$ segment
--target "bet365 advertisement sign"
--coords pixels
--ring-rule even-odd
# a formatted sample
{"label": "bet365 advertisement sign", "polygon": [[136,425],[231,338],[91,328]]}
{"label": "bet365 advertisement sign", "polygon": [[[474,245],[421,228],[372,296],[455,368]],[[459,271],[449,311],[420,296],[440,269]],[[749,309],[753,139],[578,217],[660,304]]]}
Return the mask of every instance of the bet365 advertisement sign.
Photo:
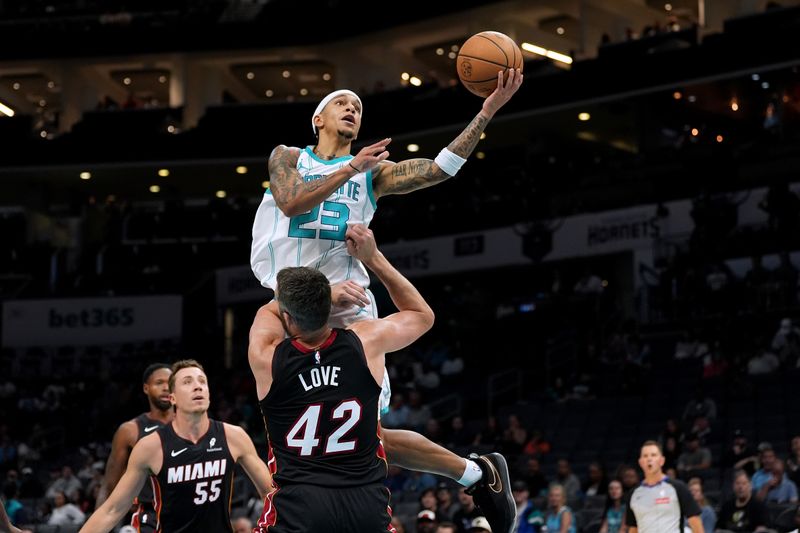
{"label": "bet365 advertisement sign", "polygon": [[182,297],[173,295],[160,296],[43,300],[12,300],[3,303],[2,344],[8,347],[108,344],[180,337],[182,321]]}

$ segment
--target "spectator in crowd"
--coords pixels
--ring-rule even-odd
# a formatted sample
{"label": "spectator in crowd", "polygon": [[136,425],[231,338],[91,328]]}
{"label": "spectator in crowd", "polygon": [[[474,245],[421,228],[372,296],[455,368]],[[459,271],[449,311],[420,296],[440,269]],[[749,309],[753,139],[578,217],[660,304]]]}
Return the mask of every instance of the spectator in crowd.
{"label": "spectator in crowd", "polygon": [[61,475],[55,479],[55,480],[46,491],[45,496],[50,499],[55,499],[55,497],[58,492],[62,492],[66,495],[71,495],[76,491],[82,488],[82,485],[79,479],[74,475],[71,466],[64,466],[61,471]]}
{"label": "spectator in crowd", "polygon": [[528,439],[527,431],[522,425],[517,415],[511,414],[508,418],[508,425],[503,434],[503,449],[506,454],[514,456],[520,454]]}
{"label": "spectator in crowd", "polygon": [[771,480],[775,462],[777,458],[775,452],[770,443],[762,442],[759,446],[759,460],[761,467],[752,477],[752,487],[755,492],[759,492],[762,486]]}
{"label": "spectator in crowd", "polygon": [[459,533],[467,533],[472,522],[477,517],[482,516],[482,512],[477,508],[471,495],[466,493],[466,488],[459,488],[458,497],[460,509],[455,512],[452,518],[452,522],[456,524]]}
{"label": "spectator in crowd", "polygon": [[696,435],[700,440],[701,444],[706,444],[713,441],[714,439],[711,426],[709,419],[703,416],[698,416],[694,421],[690,429],[690,434]]}
{"label": "spectator in crowd", "polygon": [[389,465],[388,469],[388,473],[384,483],[391,493],[396,494],[404,490],[410,480],[408,471],[394,465]]}
{"label": "spectator in crowd", "polygon": [[761,351],[759,355],[755,355],[748,361],[747,368],[747,373],[751,376],[765,375],[770,374],[777,370],[780,366],[780,361],[775,353],[767,349],[766,349]]}
{"label": "spectator in crowd", "polygon": [[548,533],[552,532],[557,533],[576,533],[576,526],[574,516],[572,510],[566,505],[567,497],[566,492],[563,486],[557,483],[550,484],[548,496],[547,510],[545,516],[545,523]]}
{"label": "spectator in crowd", "polygon": [[[753,446],[749,444],[747,437],[741,429],[736,429],[733,433],[733,441],[730,447],[726,451],[723,458],[722,466],[726,468],[731,468],[735,470],[744,470],[750,477],[755,473],[758,460],[758,454]],[[800,438],[797,443],[800,444]]]}
{"label": "spectator in crowd", "polygon": [[783,318],[780,323],[779,327],[774,336],[770,347],[777,353],[780,353],[790,342],[800,340],[800,328],[793,324],[792,320],[789,318]]}
{"label": "spectator in crowd", "polygon": [[485,517],[481,516],[474,519],[473,520],[468,531],[471,533],[492,533],[491,527],[488,521]]}
{"label": "spectator in crowd", "polygon": [[587,470],[587,477],[583,484],[582,489],[583,494],[587,496],[593,496],[606,494],[608,483],[606,476],[605,470],[599,462],[595,461],[590,463]]}
{"label": "spectator in crowd", "polygon": [[44,488],[31,467],[23,467],[21,471],[22,475],[22,479],[20,483],[20,497],[31,499],[41,498],[44,494]]}
{"label": "spectator in crowd", "polygon": [[537,457],[529,456],[526,462],[523,478],[527,485],[531,496],[536,497],[544,495],[549,487],[549,482],[541,471],[540,462]]}
{"label": "spectator in crowd", "polygon": [[777,458],[772,462],[771,476],[758,490],[755,497],[760,501],[764,501],[770,503],[798,503],[798,492],[797,487],[785,474],[785,466],[782,460]]}
{"label": "spectator in crowd", "polygon": [[69,525],[82,525],[86,518],[85,514],[74,504],[69,502],[66,495],[63,491],[57,491],[54,496],[53,500],[54,504],[51,514],[47,522],[50,525],[56,525],[60,526]]}
{"label": "spectator in crowd", "polygon": [[451,521],[453,516],[459,507],[457,503],[454,502],[450,488],[445,482],[440,482],[437,487],[436,494],[436,498],[438,503],[437,512],[440,517],[442,517],[442,522],[447,522]]}
{"label": "spectator in crowd", "polygon": [[678,457],[677,469],[680,476],[686,478],[692,475],[696,475],[710,468],[712,460],[711,453],[708,448],[701,446],[698,434],[690,434],[687,438],[685,451]]}
{"label": "spectator in crowd", "polygon": [[621,481],[626,503],[632,491],[640,484],[640,478],[637,469],[629,465],[622,465],[619,470],[619,478]]}
{"label": "spectator in crowd", "polygon": [[539,457],[545,455],[551,451],[551,445],[544,437],[541,430],[535,429],[531,434],[530,438],[523,449],[523,453],[527,455]]}
{"label": "spectator in crowd", "polygon": [[600,533],[624,533],[626,529],[625,524],[626,510],[626,506],[623,500],[624,497],[622,483],[618,480],[612,480],[608,486],[608,493],[607,500],[600,529]]}
{"label": "spectator in crowd", "polygon": [[797,485],[800,481],[800,436],[794,436],[791,441],[791,452],[789,457],[786,462],[787,474],[792,481]]}
{"label": "spectator in crowd", "polygon": [[398,533],[406,533],[406,530],[404,525],[402,521],[397,516],[393,516],[391,521],[391,525],[395,528],[395,532]]}
{"label": "spectator in crowd", "polygon": [[682,433],[676,419],[671,418],[666,421],[664,429],[659,439],[659,443],[664,447],[668,438],[674,438],[676,442],[679,446],[682,439]]}
{"label": "spectator in crowd", "polygon": [[23,505],[19,500],[19,490],[17,485],[11,482],[7,482],[3,488],[3,495],[5,499],[5,510],[11,522],[15,524],[23,523],[27,521],[27,516]]}
{"label": "spectator in crowd", "polygon": [[700,478],[696,477],[689,481],[688,486],[693,498],[697,503],[701,510],[701,519],[703,526],[705,532],[714,533],[717,519],[715,511],[708,502],[703,492],[702,481]]}
{"label": "spectator in crowd", "polygon": [[419,432],[424,428],[431,415],[429,408],[423,404],[421,394],[415,390],[409,391],[409,396],[407,422],[408,427]]}
{"label": "spectator in crowd", "polygon": [[437,524],[442,521],[449,521],[449,517],[445,517],[440,511],[435,488],[430,488],[425,490],[419,495],[420,511],[428,510],[433,512],[437,516],[435,516]]}
{"label": "spectator in crowd", "polygon": [[681,455],[679,444],[674,436],[668,436],[663,443],[664,456],[665,460],[664,467],[665,470],[672,468],[672,469],[676,468],[679,456]]}
{"label": "spectator in crowd", "polygon": [[448,438],[450,448],[468,446],[472,441],[472,435],[469,434],[464,424],[463,418],[457,415],[453,417]]}
{"label": "spectator in crowd", "polygon": [[486,425],[476,437],[472,445],[484,445],[493,447],[497,447],[501,440],[502,434],[498,426],[497,421],[495,416],[488,416]]}
{"label": "spectator in crowd", "polygon": [[464,361],[460,356],[449,353],[447,357],[443,362],[440,371],[443,378],[448,379],[454,378],[463,372],[464,368]]}
{"label": "spectator in crowd", "polygon": [[533,502],[530,498],[530,493],[528,489],[528,485],[523,481],[515,481],[512,485],[512,492],[517,510],[517,529],[512,533],[539,533],[544,523],[543,515],[535,506]]}
{"label": "spectator in crowd", "polygon": [[405,397],[402,392],[393,392],[392,397],[390,410],[381,416],[381,425],[388,428],[403,428],[408,426],[409,408],[405,403]]}
{"label": "spectator in crowd", "polygon": [[451,522],[446,522],[439,524],[436,533],[456,533],[458,532],[457,528],[455,524]]}
{"label": "spectator in crowd", "polygon": [[735,496],[723,504],[720,513],[718,523],[719,528],[737,533],[755,533],[767,531],[768,514],[765,505],[753,496],[750,480],[744,470],[739,470],[734,473],[733,487]]}
{"label": "spectator in crowd", "polygon": [[232,521],[231,525],[234,533],[251,533],[253,528],[251,521],[246,517],[240,517],[233,520]]}
{"label": "spectator in crowd", "polygon": [[438,522],[435,512],[428,509],[423,509],[417,514],[416,527],[417,533],[435,533],[438,526]]}
{"label": "spectator in crowd", "polygon": [[557,465],[557,470],[556,481],[563,491],[565,500],[570,500],[578,497],[580,490],[580,482],[576,475],[572,472],[570,462],[566,459],[559,459]]}
{"label": "spectator in crowd", "polygon": [[693,399],[688,402],[684,410],[683,419],[686,423],[691,424],[698,417],[704,417],[710,421],[716,420],[717,414],[717,407],[715,401],[707,396],[702,388],[698,388]]}

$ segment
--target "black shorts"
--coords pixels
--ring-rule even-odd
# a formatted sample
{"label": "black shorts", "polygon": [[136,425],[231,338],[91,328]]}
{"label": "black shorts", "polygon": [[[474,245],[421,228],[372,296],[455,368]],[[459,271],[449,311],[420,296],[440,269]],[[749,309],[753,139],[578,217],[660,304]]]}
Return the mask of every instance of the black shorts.
{"label": "black shorts", "polygon": [[390,524],[391,518],[389,506],[390,492],[385,486],[378,484],[365,486],[345,488],[326,488],[309,485],[285,485],[272,493],[266,498],[262,516],[253,531],[263,533],[304,533],[315,532],[338,533],[379,533],[396,532]]}
{"label": "black shorts", "polygon": [[146,533],[152,533],[157,531],[157,516],[152,503],[140,503],[137,510],[132,516],[131,521],[131,526],[135,528],[137,532]]}

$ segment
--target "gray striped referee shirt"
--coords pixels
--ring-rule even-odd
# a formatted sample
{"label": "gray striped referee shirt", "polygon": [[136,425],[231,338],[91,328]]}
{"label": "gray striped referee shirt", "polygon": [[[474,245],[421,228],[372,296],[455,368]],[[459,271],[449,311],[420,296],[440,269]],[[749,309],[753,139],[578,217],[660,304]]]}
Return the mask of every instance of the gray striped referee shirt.
{"label": "gray striped referee shirt", "polygon": [[632,492],[628,508],[626,524],[630,527],[637,527],[640,533],[665,533],[672,532],[679,533],[683,531],[684,517],[700,516],[701,512],[700,508],[693,498],[686,484],[678,480],[672,480],[665,476],[661,481],[653,485],[649,485],[644,482]]}

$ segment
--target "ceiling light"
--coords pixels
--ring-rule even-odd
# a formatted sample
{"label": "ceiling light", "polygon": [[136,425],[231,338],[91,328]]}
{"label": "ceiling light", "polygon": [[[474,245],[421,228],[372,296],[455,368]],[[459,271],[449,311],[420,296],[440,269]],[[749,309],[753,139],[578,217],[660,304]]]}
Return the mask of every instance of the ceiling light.
{"label": "ceiling light", "polygon": [[764,89],[769,89],[770,86],[768,82],[765,81],[761,83],[761,87]]}
{"label": "ceiling light", "polygon": [[245,166],[237,166],[236,169],[236,173],[241,174],[245,174],[248,172],[248,168]]}
{"label": "ceiling light", "polygon": [[15,114],[14,110],[9,107],[1,102],[0,103],[0,114],[10,117],[13,117]]}
{"label": "ceiling light", "polygon": [[696,128],[692,128],[691,131],[691,135],[694,136],[698,136],[699,134],[699,130]]}
{"label": "ceiling light", "polygon": [[695,95],[689,95],[687,99],[690,103],[692,103],[696,102],[697,99]]}
{"label": "ceiling light", "polygon": [[330,81],[331,79],[331,74],[327,73],[323,73],[322,78],[325,81]]}
{"label": "ceiling light", "polygon": [[40,107],[44,107],[48,104],[47,103],[45,99],[40,99],[38,103],[38,104]]}
{"label": "ceiling light", "polygon": [[221,199],[226,197],[227,195],[226,191],[224,190],[217,190],[215,194],[216,197]]}
{"label": "ceiling light", "polygon": [[87,180],[91,179],[92,176],[90,172],[86,171],[79,173],[80,180]]}
{"label": "ceiling light", "polygon": [[282,73],[282,77],[284,78],[288,78],[291,76],[291,72],[288,70],[284,70]]}
{"label": "ceiling light", "polygon": [[671,11],[673,7],[670,3],[666,3],[664,6],[664,9],[669,12],[670,11]]}
{"label": "ceiling light", "polygon": [[55,83],[52,81],[48,81],[47,85],[49,89],[53,89],[55,87]]}
{"label": "ceiling light", "polygon": [[174,125],[168,125],[167,130],[170,133],[175,133],[176,129]]}
{"label": "ceiling light", "polygon": [[40,137],[44,139],[45,138],[47,138],[47,132],[45,130],[41,130],[40,133]]}
{"label": "ceiling light", "polygon": [[458,55],[454,52],[449,52],[448,54],[448,58],[451,59],[455,59],[457,56]]}
{"label": "ceiling light", "polygon": [[482,140],[486,138],[486,133],[484,132],[482,132],[479,138],[479,140]]}
{"label": "ceiling light", "polygon": [[132,80],[131,79],[130,77],[127,77],[123,78],[123,83],[126,85],[130,85]]}
{"label": "ceiling light", "polygon": [[417,87],[422,85],[422,80],[419,78],[415,76],[412,76],[409,81],[411,85],[416,86],[418,86]]}
{"label": "ceiling light", "polygon": [[246,78],[249,80],[253,80],[255,78],[255,74],[252,72],[247,72],[246,74]]}
{"label": "ceiling light", "polygon": [[451,51],[456,52],[458,52],[459,48],[459,45],[454,45],[456,44],[452,45],[451,46]]}
{"label": "ceiling light", "polygon": [[406,72],[403,72],[401,75],[401,79],[404,81],[408,81],[410,79],[410,75]]}
{"label": "ceiling light", "polygon": [[722,135],[717,135],[716,137],[716,141],[719,143],[723,142],[724,139]]}
{"label": "ceiling light", "polygon": [[586,121],[590,120],[591,116],[588,112],[582,112],[578,114],[578,119],[581,121]]}
{"label": "ceiling light", "polygon": [[14,82],[12,85],[13,90],[19,90],[21,87],[20,83],[18,82]]}
{"label": "ceiling light", "polygon": [[412,143],[412,144],[407,145],[407,151],[410,152],[414,153],[419,151],[419,145],[415,144]]}
{"label": "ceiling light", "polygon": [[159,83],[166,83],[167,79],[165,75],[160,75],[158,78]]}
{"label": "ceiling light", "polygon": [[565,33],[565,29],[563,27],[559,27],[556,29],[556,33],[559,35],[563,35]]}
{"label": "ceiling light", "polygon": [[756,73],[755,73],[751,75],[751,79],[754,81],[759,81],[760,79],[760,75]]}
{"label": "ceiling light", "polygon": [[444,55],[444,49],[440,47],[435,50],[436,55],[440,56]]}
{"label": "ceiling light", "polygon": [[170,171],[168,169],[164,168],[158,170],[158,175],[161,177],[167,177],[170,175]]}
{"label": "ceiling light", "polygon": [[480,151],[476,153],[476,158],[480,160],[485,159],[486,155],[483,151]]}
{"label": "ceiling light", "polygon": [[682,97],[682,93],[679,91],[675,91],[672,96],[676,100],[680,100]]}
{"label": "ceiling light", "polygon": [[567,64],[572,64],[573,60],[570,56],[540,47],[524,41],[521,46],[523,50],[539,55]]}
{"label": "ceiling light", "polygon": [[734,111],[734,112],[739,110],[739,106],[738,102],[735,98],[733,99],[732,100],[730,106],[732,111]]}
{"label": "ceiling light", "polygon": [[152,185],[149,187],[149,191],[152,193],[159,193],[160,191],[160,186],[158,185]]}
{"label": "ceiling light", "polygon": [[265,96],[269,98],[270,98],[274,95],[274,91],[270,89],[267,89],[265,92]]}
{"label": "ceiling light", "polygon": [[300,90],[300,94],[301,96],[305,96],[308,95],[309,92],[307,88],[301,88]]}
{"label": "ceiling light", "polygon": [[270,184],[270,182],[268,181],[263,181],[261,185],[263,186],[261,187],[265,189],[269,188]]}

